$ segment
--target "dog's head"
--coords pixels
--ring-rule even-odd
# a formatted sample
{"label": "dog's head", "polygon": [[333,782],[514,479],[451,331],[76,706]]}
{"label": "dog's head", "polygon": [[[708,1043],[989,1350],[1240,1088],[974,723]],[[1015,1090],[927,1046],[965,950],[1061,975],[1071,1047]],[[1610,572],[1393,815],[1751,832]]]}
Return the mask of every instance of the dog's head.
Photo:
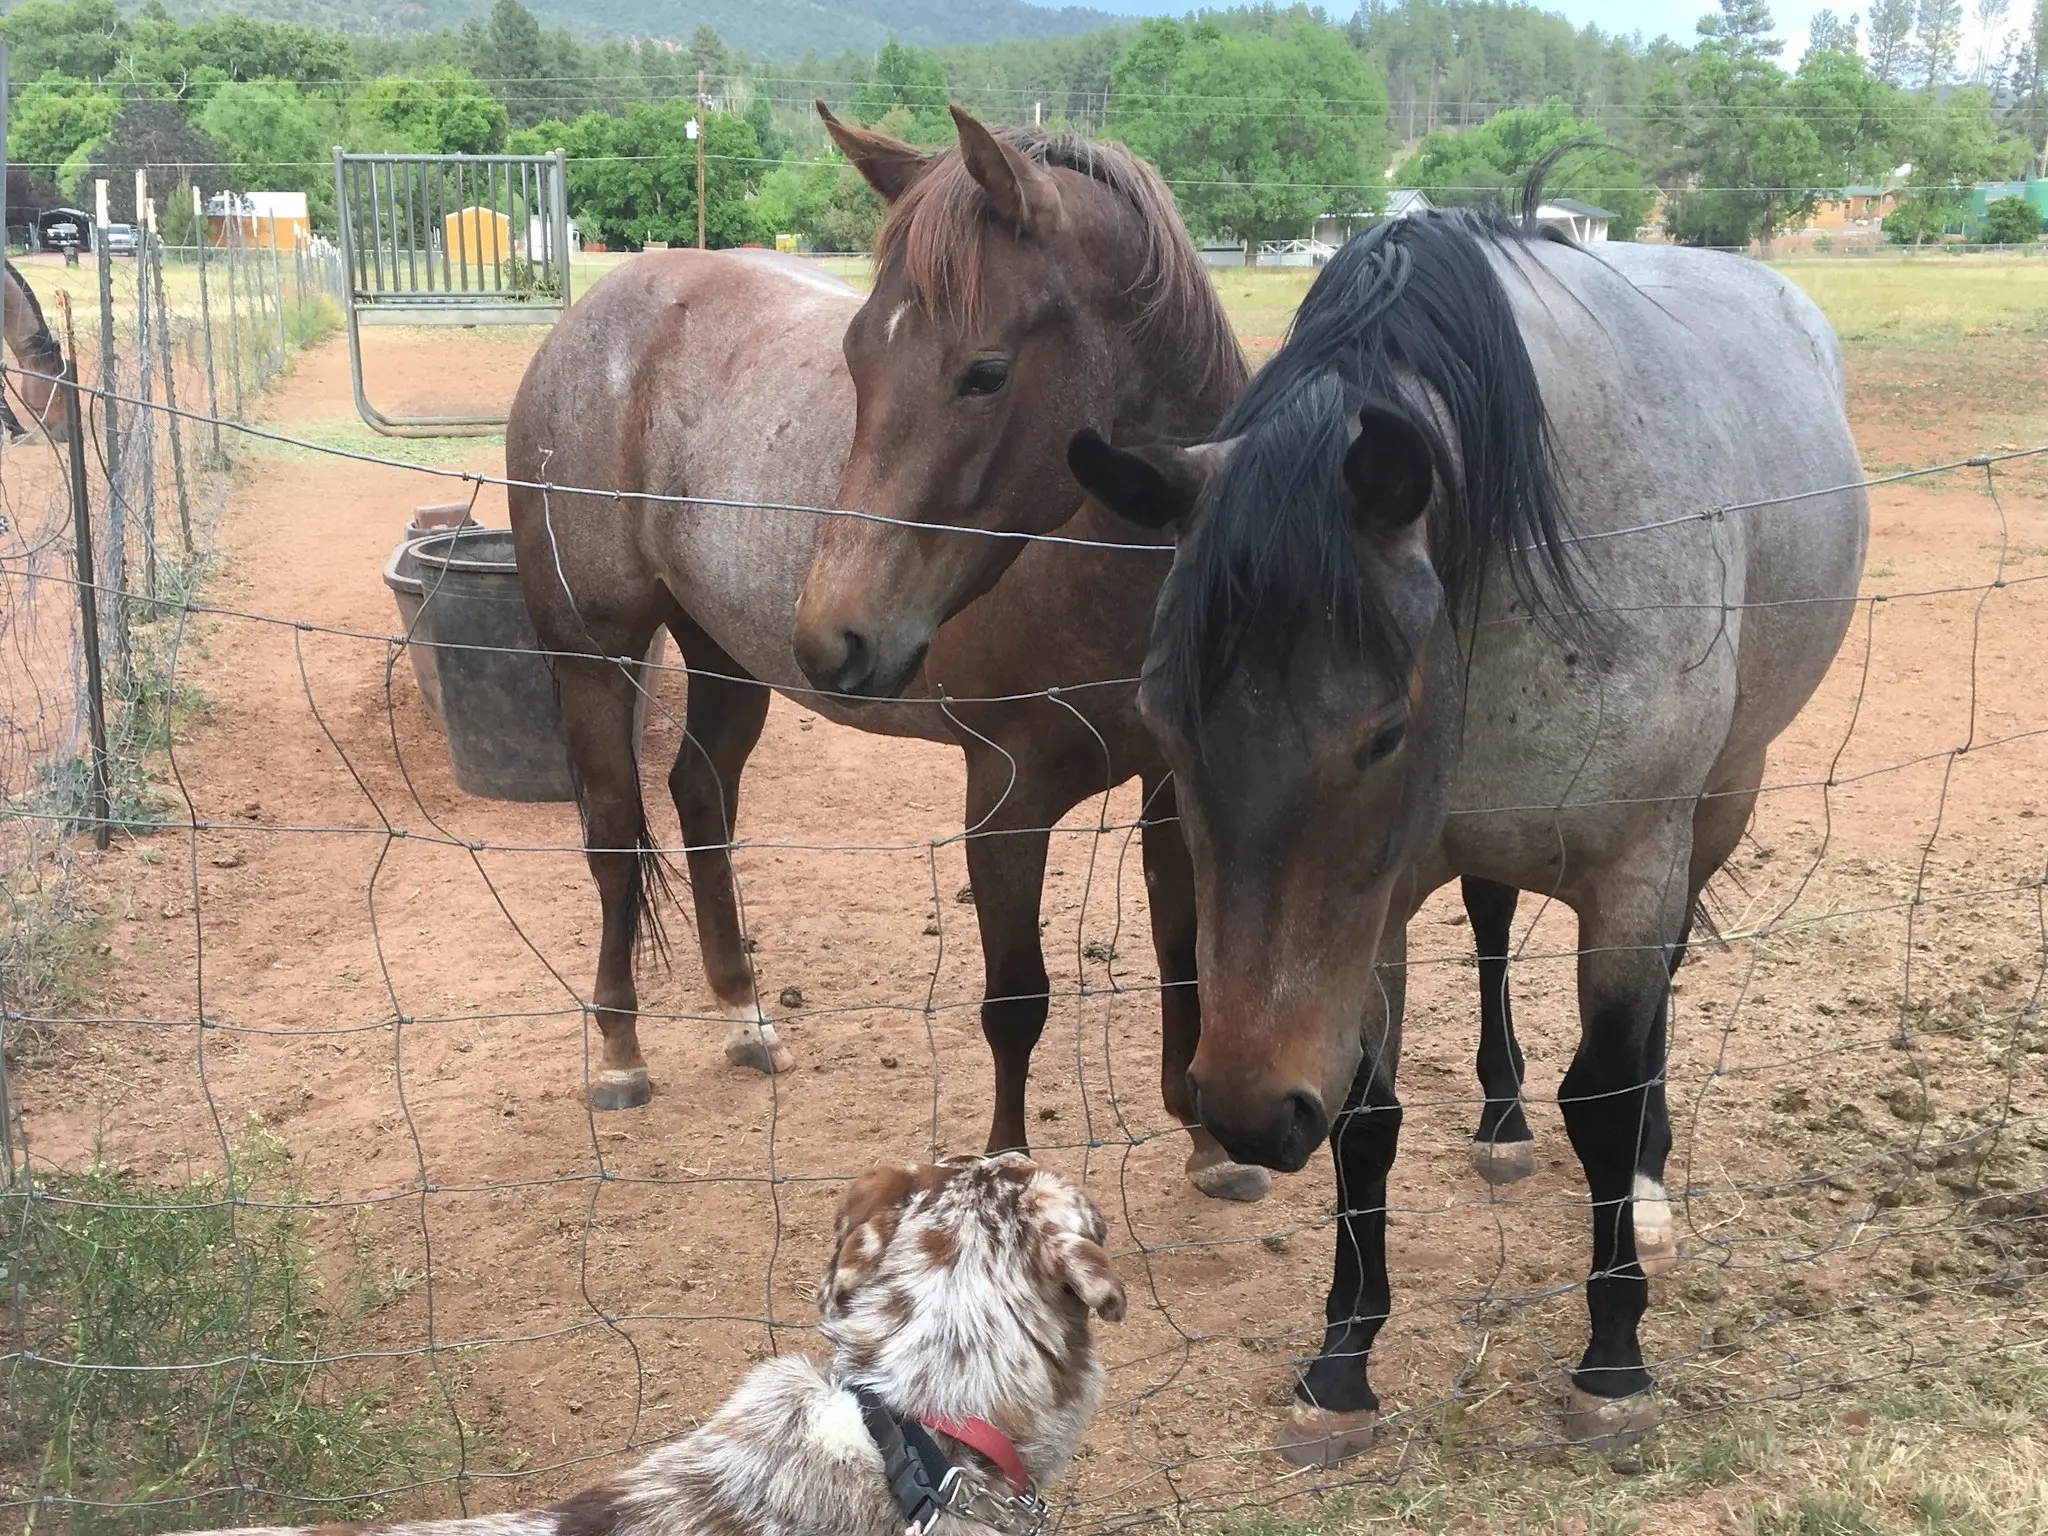
{"label": "dog's head", "polygon": [[818,1293],[824,1328],[844,1379],[876,1390],[896,1411],[923,1416],[984,1418],[1008,1435],[1041,1486],[1062,1474],[1099,1404],[1103,1373],[1091,1339],[1090,1315],[1119,1322],[1126,1313],[1125,1289],[1104,1247],[1107,1229],[1099,1212],[1080,1188],[1018,1154],[876,1168],[850,1185],[838,1213],[835,1249]]}

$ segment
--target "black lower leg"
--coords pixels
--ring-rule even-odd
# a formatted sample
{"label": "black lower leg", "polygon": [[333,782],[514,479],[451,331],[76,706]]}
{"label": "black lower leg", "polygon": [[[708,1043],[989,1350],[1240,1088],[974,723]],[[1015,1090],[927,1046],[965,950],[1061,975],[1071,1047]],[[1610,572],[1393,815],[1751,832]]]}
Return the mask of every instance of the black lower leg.
{"label": "black lower leg", "polygon": [[1508,983],[1511,928],[1520,893],[1513,887],[1468,877],[1461,882],[1463,898],[1472,926],[1477,953],[1481,998],[1481,1029],[1477,1068],[1485,1100],[1475,1141],[1488,1143],[1529,1142],[1533,1137],[1522,1107],[1525,1061],[1514,1033]]}
{"label": "black lower leg", "polygon": [[[1560,1097],[1566,1126],[1588,1180],[1593,1222],[1593,1254],[1586,1294],[1591,1328],[1588,1346],[1574,1377],[1575,1386],[1598,1397],[1617,1398],[1649,1390],[1653,1383],[1642,1357],[1637,1329],[1647,1304],[1648,1283],[1637,1261],[1631,1206],[1635,1177],[1646,1149],[1651,1094],[1643,1072],[1648,1032],[1611,1020],[1593,1024],[1561,1086]],[[1661,1022],[1653,1034],[1662,1039]]]}
{"label": "black lower leg", "polygon": [[1333,1279],[1326,1306],[1326,1332],[1321,1350],[1297,1385],[1297,1398],[1322,1410],[1347,1413],[1378,1408],[1378,1400],[1368,1381],[1368,1353],[1390,1310],[1390,1288],[1386,1260],[1388,1172],[1395,1158],[1402,1113],[1391,1082],[1384,1079],[1368,1056],[1332,1129],[1331,1144],[1336,1169],[1339,1214]]}

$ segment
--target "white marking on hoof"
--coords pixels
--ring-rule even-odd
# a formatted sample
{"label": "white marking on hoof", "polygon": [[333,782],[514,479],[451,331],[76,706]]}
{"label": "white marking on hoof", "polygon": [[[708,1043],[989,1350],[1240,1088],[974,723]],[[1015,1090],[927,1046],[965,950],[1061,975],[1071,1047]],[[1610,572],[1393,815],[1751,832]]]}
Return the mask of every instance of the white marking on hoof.
{"label": "white marking on hoof", "polygon": [[1505,1142],[1474,1141],[1473,1146],[1473,1162],[1476,1171],[1484,1182],[1496,1186],[1511,1184],[1532,1176],[1537,1166],[1533,1141]]}
{"label": "white marking on hoof", "polygon": [[1635,1177],[1632,1198],[1633,1224],[1637,1259],[1646,1276],[1654,1277],[1668,1271],[1676,1264],[1678,1256],[1673,1217],[1665,1189],[1661,1184],[1639,1172]]}
{"label": "white marking on hoof", "polygon": [[1345,1412],[1322,1410],[1297,1398],[1272,1445],[1280,1456],[1294,1466],[1330,1469],[1372,1448],[1375,1438],[1376,1410]]}
{"label": "white marking on hoof", "polygon": [[1202,1164],[1197,1153],[1189,1158],[1186,1169],[1190,1181],[1197,1190],[1210,1198],[1242,1203],[1256,1203],[1270,1192],[1271,1176],[1265,1168],[1233,1162],[1227,1158]]}
{"label": "white marking on hoof", "polygon": [[1594,1451],[1608,1451],[1633,1443],[1655,1428],[1659,1420],[1659,1411],[1653,1396],[1646,1392],[1622,1398],[1601,1398],[1574,1386],[1568,1394],[1564,1408],[1564,1427],[1568,1441]]}
{"label": "white marking on hoof", "polygon": [[734,1005],[728,1004],[719,1009],[731,1020],[725,1042],[725,1053],[729,1062],[738,1067],[767,1074],[787,1072],[795,1066],[793,1053],[780,1041],[774,1026],[755,1004]]}

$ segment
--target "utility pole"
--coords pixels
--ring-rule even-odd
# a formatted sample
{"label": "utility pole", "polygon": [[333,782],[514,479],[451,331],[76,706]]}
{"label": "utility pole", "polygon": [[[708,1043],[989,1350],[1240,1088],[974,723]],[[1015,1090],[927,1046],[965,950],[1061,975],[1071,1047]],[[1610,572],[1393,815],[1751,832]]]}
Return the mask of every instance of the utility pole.
{"label": "utility pole", "polygon": [[697,248],[701,251],[706,249],[705,161],[705,141],[708,125],[706,114],[706,72],[700,69],[698,75],[697,189],[698,213],[698,229]]}

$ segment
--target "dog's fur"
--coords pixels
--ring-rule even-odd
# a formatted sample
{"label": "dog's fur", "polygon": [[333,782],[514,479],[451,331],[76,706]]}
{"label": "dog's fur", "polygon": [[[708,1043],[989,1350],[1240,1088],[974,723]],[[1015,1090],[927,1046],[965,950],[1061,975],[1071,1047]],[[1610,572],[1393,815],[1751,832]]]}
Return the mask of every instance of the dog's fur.
{"label": "dog's fur", "polygon": [[[835,1248],[819,1292],[823,1332],[835,1351],[830,1368],[800,1357],[780,1357],[755,1368],[711,1422],[622,1475],[546,1510],[406,1524],[259,1528],[244,1536],[824,1536],[902,1536],[905,1522],[884,1482],[882,1461],[849,1388],[867,1387],[900,1416],[987,1420],[1011,1439],[1038,1489],[1062,1476],[1099,1405],[1104,1371],[1093,1349],[1090,1314],[1117,1322],[1125,1315],[1125,1290],[1103,1246],[1107,1229],[1082,1190],[1016,1154],[876,1168],[849,1186],[838,1213]],[[949,1458],[1001,1491],[1003,1475],[979,1454],[940,1435]],[[975,1536],[986,1528],[948,1514],[933,1536]]]}

